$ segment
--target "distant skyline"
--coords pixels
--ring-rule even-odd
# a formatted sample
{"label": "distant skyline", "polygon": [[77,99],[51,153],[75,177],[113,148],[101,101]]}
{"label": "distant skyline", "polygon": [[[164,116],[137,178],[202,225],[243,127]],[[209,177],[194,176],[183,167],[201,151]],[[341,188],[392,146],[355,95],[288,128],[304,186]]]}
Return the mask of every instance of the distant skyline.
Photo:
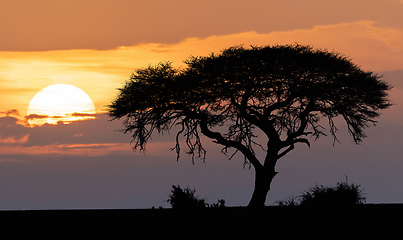
{"label": "distant skyline", "polygon": [[[190,56],[206,55],[234,45],[308,44],[314,47],[342,53],[364,69],[384,75],[384,79],[392,84],[391,99],[395,105],[382,113],[377,127],[369,127],[367,137],[360,146],[354,145],[344,129],[340,129],[342,143],[332,146],[331,139],[322,138],[312,144],[312,148],[300,147],[280,162],[278,177],[274,180],[267,204],[291,195],[296,195],[316,182],[327,185],[342,180],[345,173],[350,180],[363,186],[368,202],[403,202],[403,164],[401,155],[403,128],[403,15],[403,0],[341,0],[336,1],[308,0],[264,1],[260,0],[186,1],[88,0],[6,0],[0,3],[0,105],[0,209],[87,208],[137,208],[165,206],[171,185],[194,186],[201,197],[207,196],[211,203],[223,197],[229,205],[246,205],[252,191],[253,172],[242,168],[242,156],[228,162],[218,146],[209,143],[206,163],[198,162],[193,166],[185,153],[177,163],[175,153],[168,150],[174,146],[172,136],[155,136],[144,154],[131,152],[130,137],[118,131],[120,122],[110,122],[105,107],[111,102],[134,69],[156,64],[161,61],[172,61],[175,67],[184,67],[183,61]],[[26,125],[26,115],[29,102],[37,92],[52,84],[71,84],[85,91],[93,101],[98,114],[96,119],[73,123],[30,127]]]}

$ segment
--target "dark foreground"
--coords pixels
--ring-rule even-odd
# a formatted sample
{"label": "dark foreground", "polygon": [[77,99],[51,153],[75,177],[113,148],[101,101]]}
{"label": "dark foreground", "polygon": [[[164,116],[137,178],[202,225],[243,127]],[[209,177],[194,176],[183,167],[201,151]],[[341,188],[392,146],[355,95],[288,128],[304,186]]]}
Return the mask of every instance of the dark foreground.
{"label": "dark foreground", "polygon": [[[88,231],[101,235],[113,232],[117,234],[129,233],[133,234],[146,233],[150,236],[157,236],[161,234],[176,235],[188,230],[193,233],[186,238],[200,237],[209,234],[225,234],[229,236],[248,236],[248,234],[284,234],[288,236],[308,236],[332,232],[329,236],[321,236],[326,239],[330,236],[348,234],[354,234],[354,236],[372,236],[372,234],[380,234],[384,237],[393,233],[401,232],[403,228],[403,204],[366,204],[352,207],[337,208],[333,207],[277,207],[271,206],[260,209],[250,209],[241,207],[214,208],[199,210],[188,210],[184,211],[169,209],[142,209],[108,210],[33,210],[11,211],[0,211],[0,219],[5,223],[15,226],[39,225],[44,229],[57,229],[70,234],[76,231]],[[2,229],[7,229],[4,224]]]}

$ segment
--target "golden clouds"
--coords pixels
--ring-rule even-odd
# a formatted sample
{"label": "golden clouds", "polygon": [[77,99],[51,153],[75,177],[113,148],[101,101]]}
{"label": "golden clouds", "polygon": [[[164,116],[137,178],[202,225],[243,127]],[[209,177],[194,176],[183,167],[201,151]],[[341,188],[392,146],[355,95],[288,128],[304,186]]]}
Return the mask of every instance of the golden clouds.
{"label": "golden clouds", "polygon": [[[24,143],[28,141],[28,134],[25,138],[16,140],[12,138],[0,139],[0,151],[4,154],[10,155],[23,153],[27,155],[60,154],[58,155],[77,156],[90,156],[90,157],[106,155],[112,152],[116,152],[128,154],[132,153],[128,144],[120,143],[108,143],[86,144],[56,144],[41,146],[33,146],[25,147],[19,144],[13,145],[4,145],[4,143]],[[3,159],[2,158],[0,161],[1,163]]]}
{"label": "golden clouds", "polygon": [[19,144],[26,143],[28,141],[29,135],[25,135],[21,138],[19,138],[19,139],[14,136],[7,137],[5,138],[1,138],[1,134],[0,137],[0,144],[13,144],[17,143]]}
{"label": "golden clouds", "polygon": [[4,104],[0,107],[0,111],[5,111],[16,108],[24,115],[30,99],[41,89],[49,85],[62,83],[75,85],[85,91],[93,100],[97,109],[103,109],[116,94],[116,90],[130,75],[133,69],[143,67],[163,61],[172,61],[175,66],[179,67],[184,65],[182,61],[192,55],[206,55],[230,46],[239,44],[250,45],[263,45],[295,43],[308,44],[315,47],[338,51],[352,58],[354,62],[366,69],[376,71],[395,70],[403,68],[403,28],[398,28],[377,26],[373,21],[359,21],[355,22],[329,25],[319,25],[309,29],[298,29],[290,31],[281,31],[268,33],[246,32],[224,35],[215,35],[204,38],[188,38],[176,44],[165,44],[151,43],[132,46],[124,46],[114,49],[100,51],[96,50],[71,50],[32,52],[0,52],[0,101]]}

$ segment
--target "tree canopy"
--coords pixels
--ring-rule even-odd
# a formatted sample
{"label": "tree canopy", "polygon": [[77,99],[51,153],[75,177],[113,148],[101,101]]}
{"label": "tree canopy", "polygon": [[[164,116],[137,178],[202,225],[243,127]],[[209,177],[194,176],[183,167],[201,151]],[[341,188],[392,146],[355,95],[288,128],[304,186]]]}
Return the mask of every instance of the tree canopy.
{"label": "tree canopy", "polygon": [[[205,152],[200,139],[200,132],[225,148],[224,152],[231,147],[243,154],[248,162],[258,171],[274,177],[276,173],[274,169],[277,160],[293,149],[296,143],[304,143],[310,146],[310,140],[329,134],[337,141],[337,127],[333,119],[341,115],[347,125],[347,129],[355,143],[360,143],[365,136],[364,130],[371,124],[375,124],[381,110],[389,107],[388,92],[391,88],[380,76],[370,71],[364,71],[345,56],[337,52],[316,49],[312,47],[295,44],[244,48],[240,46],[229,47],[218,54],[191,57],[184,62],[188,67],[177,69],[172,67],[170,61],[136,70],[120,91],[119,95],[109,107],[110,115],[113,119],[124,118],[125,132],[132,132],[134,149],[144,150],[153,132],[164,133],[176,125],[181,126],[176,136],[176,149],[178,159],[180,151],[180,136],[184,136],[189,155],[205,157]],[[258,160],[253,149],[257,146],[263,147],[267,154],[263,161]],[[258,132],[267,137],[267,144],[255,142]],[[319,124],[322,118],[327,119],[327,126]]]}

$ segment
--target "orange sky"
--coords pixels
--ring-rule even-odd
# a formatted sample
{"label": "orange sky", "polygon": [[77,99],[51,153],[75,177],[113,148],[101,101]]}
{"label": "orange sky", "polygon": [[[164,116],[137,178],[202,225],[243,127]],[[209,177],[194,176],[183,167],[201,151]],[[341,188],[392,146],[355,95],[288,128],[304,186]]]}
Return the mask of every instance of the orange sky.
{"label": "orange sky", "polygon": [[[117,91],[135,68],[143,67],[163,61],[173,61],[176,67],[184,66],[182,61],[192,55],[205,55],[233,45],[263,45],[297,43],[338,51],[349,57],[364,69],[384,73],[386,81],[390,80],[395,87],[391,94],[395,106],[383,113],[380,124],[386,132],[397,126],[401,127],[403,96],[403,0],[286,0],[282,1],[246,0],[163,1],[135,0],[3,0],[0,4],[0,149],[0,162],[15,161],[17,155],[36,156],[43,154],[58,154],[68,156],[100,157],[125,151],[124,156],[131,154],[128,135],[120,138],[121,133],[111,132],[120,126],[115,123],[110,128],[110,132],[98,133],[96,129],[107,129],[107,117],[103,115],[93,122],[93,129],[90,123],[76,123],[71,126],[45,126],[28,129],[7,116],[21,119],[26,115],[28,103],[37,92],[47,86],[58,83],[71,84],[84,90],[94,102],[98,112],[102,112],[116,95]],[[170,144],[164,137],[164,144],[151,144],[155,150]],[[372,144],[386,141],[379,136]],[[400,128],[391,132],[398,135],[402,132]],[[53,135],[56,131],[60,131],[59,139]],[[403,147],[399,144],[395,150]]]}
{"label": "orange sky", "polygon": [[246,32],[200,38],[187,38],[178,43],[168,44],[145,43],[133,46],[123,46],[108,50],[93,50],[83,49],[21,52],[23,51],[9,51],[0,53],[0,74],[1,94],[0,101],[4,102],[1,106],[0,111],[6,111],[10,109],[17,109],[24,115],[30,99],[41,89],[51,84],[60,83],[72,84],[84,90],[94,101],[97,109],[102,110],[116,94],[116,89],[129,77],[132,70],[138,67],[144,67],[164,60],[174,61],[174,65],[179,66],[183,65],[182,61],[191,55],[204,55],[235,44],[256,45],[293,43],[308,44],[321,48],[339,51],[352,58],[354,62],[366,69],[376,71],[387,71],[403,69],[403,29],[390,27],[378,27],[372,20],[330,25],[317,25],[312,28],[268,33]]}
{"label": "orange sky", "polygon": [[268,33],[276,31],[288,31],[298,29],[310,29],[317,25],[328,25],[369,20],[375,21],[377,26],[401,28],[403,24],[401,20],[402,2],[398,0],[303,0],[266,1],[262,0],[213,0],[197,1],[175,0],[171,1],[125,0],[38,0],[34,1],[24,0],[5,0],[1,2],[0,15],[0,31],[2,35],[0,50],[26,51],[38,50],[71,49],[113,49],[120,46],[128,46],[136,44],[153,42],[162,43],[176,43],[190,37],[199,37],[203,38],[214,35],[224,35],[243,32],[254,31],[261,33]]}
{"label": "orange sky", "polygon": [[321,48],[339,51],[352,58],[354,62],[369,70],[380,71],[403,69],[403,23],[401,13],[403,9],[403,2],[396,0],[377,1],[372,0],[334,1],[310,0],[304,1],[295,0],[279,1],[175,1],[83,0],[44,0],[34,1],[15,0],[3,1],[0,10],[0,31],[2,35],[0,43],[0,113],[12,109],[18,109],[21,114],[25,115],[28,102],[40,89],[55,83],[66,83],[75,85],[88,93],[95,103],[97,109],[102,110],[116,94],[116,90],[129,76],[133,69],[157,63],[163,60],[174,61],[176,66],[182,65],[182,61],[191,55],[204,55],[236,44],[259,45],[293,43],[308,44]]}

